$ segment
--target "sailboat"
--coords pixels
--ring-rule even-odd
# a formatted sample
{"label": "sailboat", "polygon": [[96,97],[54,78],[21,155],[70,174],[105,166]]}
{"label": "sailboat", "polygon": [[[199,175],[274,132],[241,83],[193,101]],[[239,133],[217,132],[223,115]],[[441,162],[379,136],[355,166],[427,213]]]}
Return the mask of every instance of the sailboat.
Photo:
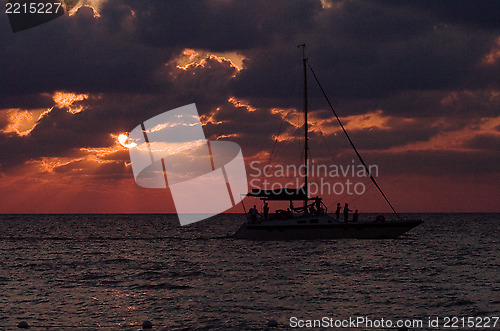
{"label": "sailboat", "polygon": [[[305,173],[303,186],[299,188],[285,188],[278,191],[272,190],[254,189],[245,196],[260,198],[268,209],[268,202],[277,201],[288,201],[291,207],[286,210],[277,210],[272,214],[265,213],[265,215],[258,214],[256,210],[245,213],[247,220],[232,236],[238,239],[263,240],[301,240],[355,238],[360,239],[389,239],[396,238],[409,231],[422,223],[422,220],[405,220],[400,217],[372,175],[341,122],[305,55],[305,44],[301,44],[303,51],[302,63],[303,67],[304,119],[304,165]],[[373,220],[346,222],[336,215],[329,214],[326,206],[320,197],[309,197],[308,186],[308,111],[307,88],[307,70],[308,66],[311,71],[339,124],[369,176],[397,217],[395,220],[386,220],[384,216],[380,215]],[[302,204],[301,208],[293,206],[297,201]]]}

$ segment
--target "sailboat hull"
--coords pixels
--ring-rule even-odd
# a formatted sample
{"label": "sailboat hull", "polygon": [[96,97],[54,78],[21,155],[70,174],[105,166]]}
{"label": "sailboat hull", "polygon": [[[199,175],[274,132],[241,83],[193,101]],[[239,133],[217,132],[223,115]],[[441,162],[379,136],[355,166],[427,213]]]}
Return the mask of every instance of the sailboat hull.
{"label": "sailboat hull", "polygon": [[273,222],[258,224],[243,224],[238,231],[234,233],[233,237],[237,239],[264,240],[320,240],[350,238],[357,239],[394,239],[409,231],[424,222],[420,220],[404,220],[406,221],[368,222],[346,223],[318,224],[275,224],[278,222]]}

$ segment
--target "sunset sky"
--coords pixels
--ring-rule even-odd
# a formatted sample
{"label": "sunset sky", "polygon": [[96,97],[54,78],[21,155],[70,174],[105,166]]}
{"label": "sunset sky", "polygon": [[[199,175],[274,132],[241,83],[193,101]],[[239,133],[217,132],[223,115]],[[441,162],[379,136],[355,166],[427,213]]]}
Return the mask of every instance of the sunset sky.
{"label": "sunset sky", "polygon": [[[135,185],[127,149],[118,143],[118,135],[126,134],[142,122],[165,111],[196,102],[207,139],[226,140],[240,144],[249,175],[255,172],[248,166],[253,160],[265,164],[301,164],[302,142],[302,51],[297,45],[307,43],[306,55],[366,163],[378,165],[378,181],[398,212],[500,212],[500,1],[445,0],[441,1],[348,0],[160,1],[95,0],[84,2],[70,14],[30,29],[13,34],[6,13],[0,13],[0,213],[136,213],[175,212],[168,190],[145,189]],[[318,164],[350,165],[355,157],[326,102],[309,75],[311,158]],[[368,192],[361,196],[325,196],[328,207],[344,201],[363,212],[388,212],[390,208],[367,180]],[[240,212],[239,206],[229,211]]]}

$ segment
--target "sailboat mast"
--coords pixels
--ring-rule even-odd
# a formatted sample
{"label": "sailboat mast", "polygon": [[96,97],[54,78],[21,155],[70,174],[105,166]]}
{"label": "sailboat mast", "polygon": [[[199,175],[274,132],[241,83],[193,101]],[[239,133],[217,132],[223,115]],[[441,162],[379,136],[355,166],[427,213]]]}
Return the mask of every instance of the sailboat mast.
{"label": "sailboat mast", "polygon": [[306,209],[308,201],[308,141],[308,101],[307,94],[308,96],[307,87],[307,59],[305,56],[305,44],[298,46],[303,48],[303,79],[304,87],[303,85],[304,101],[303,109],[304,113],[304,136],[305,140],[304,157],[305,177],[304,184],[305,191],[304,210],[307,213]]}

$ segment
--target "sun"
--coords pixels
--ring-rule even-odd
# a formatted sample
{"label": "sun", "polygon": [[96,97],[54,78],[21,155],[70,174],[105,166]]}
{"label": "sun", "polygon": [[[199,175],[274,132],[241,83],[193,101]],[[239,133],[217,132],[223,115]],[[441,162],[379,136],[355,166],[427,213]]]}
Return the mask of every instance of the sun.
{"label": "sun", "polygon": [[121,145],[127,148],[133,148],[137,146],[137,144],[135,143],[127,143],[128,139],[128,136],[125,134],[121,134],[118,136],[118,140]]}

